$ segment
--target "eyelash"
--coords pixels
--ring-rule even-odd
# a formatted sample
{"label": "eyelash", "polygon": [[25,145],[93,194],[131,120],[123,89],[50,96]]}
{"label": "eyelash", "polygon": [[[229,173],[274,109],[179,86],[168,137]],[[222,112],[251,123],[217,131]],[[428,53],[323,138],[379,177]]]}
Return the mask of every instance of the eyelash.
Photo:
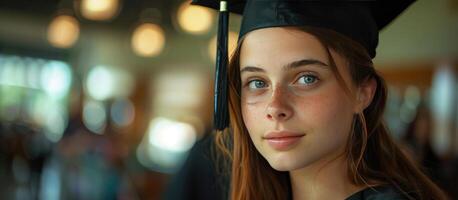
{"label": "eyelash", "polygon": [[304,73],[300,75],[298,79],[297,78],[295,82],[298,82],[301,78],[306,77],[313,77],[314,80],[313,83],[307,84],[306,82],[306,85],[312,85],[316,83],[316,82],[320,80],[317,76],[310,73]]}
{"label": "eyelash", "polygon": [[251,83],[255,82],[256,81],[260,81],[264,83],[266,85],[267,85],[266,82],[258,78],[250,80],[246,83],[246,87],[248,87],[250,89],[262,89],[260,88],[250,88]]}
{"label": "eyelash", "polygon": [[[313,83],[307,84],[307,83],[303,85],[311,86],[309,85],[317,84],[315,83],[321,79],[317,78],[319,77],[310,73],[302,73],[302,75],[301,73],[297,79],[296,79],[295,83],[299,81],[301,78],[306,77],[313,77],[314,79]],[[263,89],[261,88],[251,88],[250,87],[250,84],[256,81],[260,81],[264,83],[266,85],[267,83],[261,79],[257,78],[255,78],[253,79],[248,81],[245,85],[247,87],[248,87],[251,89]]]}

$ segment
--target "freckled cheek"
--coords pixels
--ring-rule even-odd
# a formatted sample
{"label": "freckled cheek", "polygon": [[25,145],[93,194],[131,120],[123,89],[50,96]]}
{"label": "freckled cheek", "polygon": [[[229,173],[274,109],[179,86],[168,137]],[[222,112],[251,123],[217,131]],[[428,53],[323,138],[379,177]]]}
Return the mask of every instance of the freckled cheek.
{"label": "freckled cheek", "polygon": [[263,127],[261,126],[265,123],[258,123],[262,121],[265,114],[264,113],[264,109],[263,105],[257,104],[244,104],[243,101],[241,106],[242,112],[242,114],[243,120],[247,128],[251,135],[255,133],[262,133]]}
{"label": "freckled cheek", "polygon": [[312,129],[328,129],[332,127],[339,127],[342,121],[346,116],[348,111],[347,107],[341,97],[336,95],[328,94],[322,94],[318,95],[308,96],[302,99],[300,104],[298,107],[298,115],[301,121],[308,124],[314,128]]}

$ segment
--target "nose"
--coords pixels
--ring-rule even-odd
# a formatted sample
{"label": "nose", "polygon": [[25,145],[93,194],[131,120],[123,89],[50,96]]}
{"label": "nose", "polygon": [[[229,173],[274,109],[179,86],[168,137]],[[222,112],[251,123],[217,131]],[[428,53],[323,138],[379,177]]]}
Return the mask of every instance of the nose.
{"label": "nose", "polygon": [[280,87],[276,87],[273,92],[269,103],[266,109],[266,115],[267,119],[274,121],[285,121],[292,117],[293,113],[293,110],[290,105],[288,92],[286,91],[287,89]]}

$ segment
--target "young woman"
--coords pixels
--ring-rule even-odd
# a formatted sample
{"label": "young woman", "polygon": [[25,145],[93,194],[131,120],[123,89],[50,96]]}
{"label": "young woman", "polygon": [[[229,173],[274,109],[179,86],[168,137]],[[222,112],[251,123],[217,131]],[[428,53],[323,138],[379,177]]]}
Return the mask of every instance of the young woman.
{"label": "young woman", "polygon": [[[230,159],[232,164],[231,171],[230,198],[239,200],[258,199],[292,199],[296,200],[317,199],[446,199],[441,190],[426,176],[422,173],[417,164],[403,154],[399,147],[391,138],[382,120],[382,116],[386,100],[386,86],[382,77],[375,71],[372,61],[376,46],[369,45],[355,35],[347,34],[337,26],[329,26],[321,27],[302,19],[304,26],[292,22],[297,18],[291,17],[287,24],[279,24],[256,26],[243,30],[236,50],[231,59],[228,70],[229,94],[228,98],[230,122],[229,127],[216,135],[217,144]],[[271,8],[276,12],[286,4],[281,3],[274,6],[256,4],[256,9]],[[302,9],[298,9],[288,8],[293,12],[308,13]],[[340,8],[331,7],[336,12],[340,12]],[[338,23],[340,19],[330,18]],[[261,1],[250,1],[254,4]],[[245,17],[249,7],[245,9]]]}

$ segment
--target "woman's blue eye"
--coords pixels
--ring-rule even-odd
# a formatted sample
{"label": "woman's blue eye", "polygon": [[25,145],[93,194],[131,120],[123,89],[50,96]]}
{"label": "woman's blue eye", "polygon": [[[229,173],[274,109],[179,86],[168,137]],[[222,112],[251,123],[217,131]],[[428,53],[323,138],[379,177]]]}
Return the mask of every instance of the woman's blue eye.
{"label": "woman's blue eye", "polygon": [[304,84],[308,85],[312,84],[317,81],[317,77],[312,75],[305,75],[301,76],[298,80],[298,81],[300,84]]}
{"label": "woman's blue eye", "polygon": [[266,83],[264,81],[258,80],[253,80],[251,81],[250,81],[248,85],[250,89],[257,89],[266,87]]}

